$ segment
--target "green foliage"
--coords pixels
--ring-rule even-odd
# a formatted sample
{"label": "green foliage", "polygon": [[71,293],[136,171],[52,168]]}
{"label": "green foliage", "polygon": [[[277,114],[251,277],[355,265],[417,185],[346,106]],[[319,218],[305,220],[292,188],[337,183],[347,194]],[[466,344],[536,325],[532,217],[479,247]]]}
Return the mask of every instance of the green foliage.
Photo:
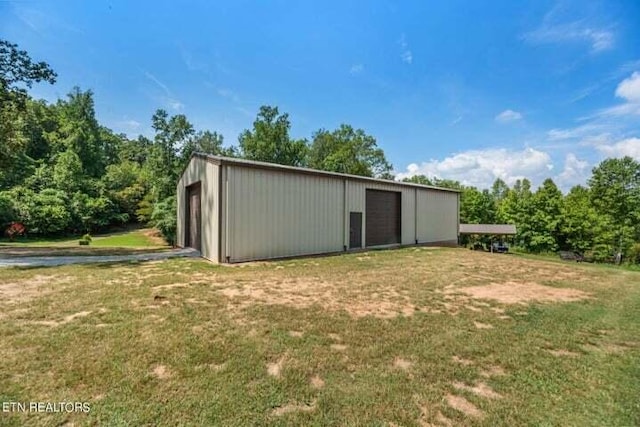
{"label": "green foliage", "polygon": [[24,223],[29,233],[42,235],[51,234],[59,234],[66,230],[69,226],[72,220],[71,213],[68,207],[68,196],[61,190],[51,189],[45,189],[37,193],[27,189],[19,189],[15,192],[16,196],[17,208],[20,218]]}
{"label": "green foliage", "polygon": [[315,169],[372,177],[381,177],[391,172],[392,166],[387,160],[383,152],[377,145],[375,138],[367,134],[361,129],[354,130],[350,125],[342,124],[338,129],[332,132],[321,129],[314,134],[312,143],[308,153],[308,166]]}
{"label": "green foliage", "polygon": [[15,209],[13,200],[10,194],[6,192],[0,192],[0,230],[4,230],[10,223],[17,220],[17,214]]}
{"label": "green foliage", "polygon": [[631,264],[640,264],[640,243],[634,243],[630,248],[628,252],[628,254],[625,261]]}
{"label": "green foliage", "polygon": [[565,249],[570,249],[582,253],[592,248],[603,234],[604,230],[604,225],[602,217],[600,216],[591,202],[591,195],[589,189],[581,186],[577,186],[572,188],[565,198],[562,208],[560,230],[560,234],[564,240],[565,244]]}
{"label": "green foliage", "polygon": [[495,222],[495,204],[490,192],[487,190],[480,191],[473,187],[468,187],[463,190],[460,201],[460,220],[462,223],[481,224],[491,224]]}
{"label": "green foliage", "polygon": [[176,196],[171,196],[161,201],[154,206],[151,216],[151,224],[160,231],[167,242],[171,245],[175,245],[176,241],[176,232],[177,224],[176,213],[177,209],[176,204]]}
{"label": "green foliage", "polygon": [[[25,114],[28,96],[25,87],[31,88],[34,83],[43,81],[53,84],[56,78],[55,72],[44,62],[34,62],[26,52],[18,49],[17,45],[0,39],[0,171],[9,171],[16,159],[28,144],[28,121]],[[12,174],[0,173],[0,184]]]}
{"label": "green foliage", "polygon": [[277,107],[262,106],[253,125],[253,129],[243,131],[239,137],[239,144],[242,156],[247,159],[293,166],[304,166],[306,162],[307,151],[308,147],[305,140],[292,140],[288,134],[291,126],[287,113],[280,114]]}

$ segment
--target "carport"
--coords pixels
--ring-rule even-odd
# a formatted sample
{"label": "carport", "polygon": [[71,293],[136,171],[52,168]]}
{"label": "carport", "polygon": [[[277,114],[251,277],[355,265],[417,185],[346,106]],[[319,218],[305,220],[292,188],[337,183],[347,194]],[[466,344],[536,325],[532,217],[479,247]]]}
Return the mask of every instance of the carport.
{"label": "carport", "polygon": [[471,236],[490,236],[490,244],[491,252],[493,252],[493,243],[495,238],[502,240],[507,237],[511,236],[512,237],[516,235],[516,226],[513,224],[459,224],[459,235],[462,236],[466,235]]}

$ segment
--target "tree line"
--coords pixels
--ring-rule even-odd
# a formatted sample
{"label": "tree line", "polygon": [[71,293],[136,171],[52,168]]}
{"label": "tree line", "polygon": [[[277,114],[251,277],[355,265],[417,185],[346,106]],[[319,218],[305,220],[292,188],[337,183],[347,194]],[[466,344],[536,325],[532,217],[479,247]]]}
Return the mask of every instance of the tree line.
{"label": "tree line", "polygon": [[[36,82],[56,83],[57,74],[44,62],[34,62],[27,53],[8,41],[0,40],[0,228],[4,229],[16,221],[24,225],[29,234],[44,235],[93,232],[128,223],[149,224],[158,228],[172,244],[175,239],[176,217],[176,183],[191,154],[197,152],[394,180],[392,166],[374,137],[343,123],[336,130],[318,129],[308,140],[291,138],[289,116],[274,106],[261,106],[251,127],[239,135],[237,145],[225,145],[222,135],[214,131],[195,129],[184,114],[171,115],[159,108],[151,118],[153,136],[130,138],[101,125],[96,119],[93,92],[75,88],[63,99],[50,103],[32,98],[27,91]],[[460,218],[465,223],[514,223],[518,229],[516,243],[526,251],[546,252],[564,249],[591,251],[602,261],[620,250],[629,261],[640,257],[640,164],[627,156],[621,159],[607,159],[594,169],[587,186],[576,186],[565,196],[549,178],[534,192],[528,179],[518,180],[511,188],[499,178],[490,189],[482,190],[445,179],[415,176],[404,181],[461,189]]]}
{"label": "tree line", "polygon": [[489,224],[496,223],[516,224],[517,234],[514,239],[517,246],[528,252],[541,253],[567,250],[589,255],[595,260],[603,262],[611,261],[618,252],[628,263],[640,264],[640,163],[629,157],[606,159],[594,168],[586,186],[575,185],[565,196],[549,177],[534,192],[528,179],[517,180],[510,188],[502,179],[496,179],[491,188],[482,190],[453,181],[427,177],[423,175],[414,176],[404,181],[457,189],[461,191],[460,218],[461,223]]}

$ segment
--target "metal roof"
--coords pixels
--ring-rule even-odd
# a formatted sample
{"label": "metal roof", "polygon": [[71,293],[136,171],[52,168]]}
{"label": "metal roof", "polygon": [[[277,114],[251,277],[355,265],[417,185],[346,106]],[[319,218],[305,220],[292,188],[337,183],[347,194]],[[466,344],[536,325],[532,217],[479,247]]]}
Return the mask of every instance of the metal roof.
{"label": "metal roof", "polygon": [[343,178],[347,178],[353,180],[365,181],[409,187],[414,187],[442,191],[460,193],[459,190],[413,183],[367,177],[341,173],[324,171],[310,168],[296,167],[264,162],[255,161],[237,158],[217,156],[204,153],[196,152],[191,156],[202,158],[219,165],[236,165],[263,169],[276,170],[287,172],[308,174],[320,176]]}
{"label": "metal roof", "polygon": [[459,234],[481,234],[504,235],[516,235],[516,226],[512,224],[459,224]]}

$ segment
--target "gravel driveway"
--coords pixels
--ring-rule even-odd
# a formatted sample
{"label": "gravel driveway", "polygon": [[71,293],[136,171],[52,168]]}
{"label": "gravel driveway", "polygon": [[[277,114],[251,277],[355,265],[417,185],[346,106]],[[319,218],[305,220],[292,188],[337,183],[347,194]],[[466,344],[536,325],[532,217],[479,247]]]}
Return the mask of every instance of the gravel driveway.
{"label": "gravel driveway", "polygon": [[0,258],[0,267],[41,267],[56,266],[72,264],[101,263],[135,261],[142,261],[159,260],[180,257],[200,257],[199,251],[191,248],[183,248],[162,252],[122,255],[83,256],[39,256]]}

